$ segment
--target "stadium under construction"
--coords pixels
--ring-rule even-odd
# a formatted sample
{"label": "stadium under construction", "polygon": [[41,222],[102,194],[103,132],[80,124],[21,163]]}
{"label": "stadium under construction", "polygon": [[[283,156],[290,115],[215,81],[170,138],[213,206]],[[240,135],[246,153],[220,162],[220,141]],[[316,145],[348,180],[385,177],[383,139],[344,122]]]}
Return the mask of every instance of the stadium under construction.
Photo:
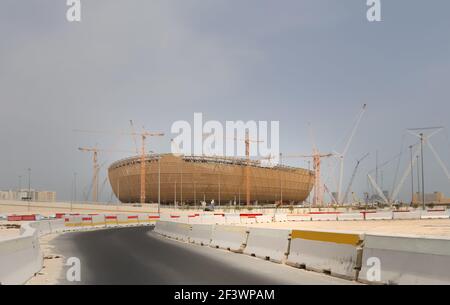
{"label": "stadium under construction", "polygon": [[[261,166],[261,162],[242,158],[238,158],[195,156],[188,156],[172,154],[145,155],[145,179],[142,179],[142,156],[136,156],[114,162],[108,169],[109,180],[114,193],[119,200],[124,203],[133,203],[142,202],[143,197],[145,203],[160,202],[164,204],[171,204],[175,202],[183,204],[198,204],[202,201],[209,203],[214,200],[215,204],[248,204],[300,203],[306,200],[314,186],[314,172],[306,169],[279,165],[272,167]],[[145,183],[145,193],[141,194],[141,180]]]}

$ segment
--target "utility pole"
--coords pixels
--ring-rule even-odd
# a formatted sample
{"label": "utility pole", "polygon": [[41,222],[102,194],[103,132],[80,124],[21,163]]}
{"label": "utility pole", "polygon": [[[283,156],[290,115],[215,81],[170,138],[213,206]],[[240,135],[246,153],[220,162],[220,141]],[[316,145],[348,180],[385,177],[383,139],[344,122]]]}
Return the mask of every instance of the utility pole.
{"label": "utility pole", "polygon": [[410,145],[409,148],[410,148],[411,166],[411,205],[413,204],[414,198],[414,175],[413,158],[413,145]]}
{"label": "utility pole", "polygon": [[161,201],[160,194],[161,178],[161,170],[160,163],[161,157],[159,154],[158,159],[158,215],[160,215],[160,209]]}
{"label": "utility pole", "polygon": [[417,184],[418,196],[417,200],[419,203],[420,197],[419,197],[421,194],[421,188],[420,184],[421,186],[420,173],[420,156],[418,155],[416,156],[417,162]]}
{"label": "utility pole", "polygon": [[[280,179],[280,205],[284,204],[283,203],[283,188],[282,179]],[[282,153],[279,154],[280,158],[280,166],[282,166]],[[281,172],[280,173],[281,175]]]}
{"label": "utility pole", "polygon": [[28,195],[30,201],[32,197],[31,194],[31,168],[28,168]]}
{"label": "utility pole", "polygon": [[174,206],[176,209],[177,205],[176,198],[177,186],[177,182],[175,179],[174,186]]}
{"label": "utility pole", "polygon": [[424,172],[424,157],[423,150],[424,138],[424,134],[422,133],[420,133],[421,147],[421,159],[422,177],[422,207],[424,211],[425,209],[425,189]]}
{"label": "utility pole", "polygon": [[32,200],[31,191],[31,168],[28,168],[28,193],[27,197],[28,201],[28,212],[30,212],[30,201]]}

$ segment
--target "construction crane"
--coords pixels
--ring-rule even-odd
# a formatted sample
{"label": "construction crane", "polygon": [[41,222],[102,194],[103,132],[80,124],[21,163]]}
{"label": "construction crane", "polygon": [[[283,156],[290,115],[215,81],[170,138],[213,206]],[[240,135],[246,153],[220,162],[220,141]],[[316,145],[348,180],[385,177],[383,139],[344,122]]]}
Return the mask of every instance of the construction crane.
{"label": "construction crane", "polygon": [[133,120],[129,120],[130,124],[131,132],[135,146],[135,153],[138,154],[139,154],[139,150],[137,142],[135,129],[134,126]]}
{"label": "construction crane", "polygon": [[314,147],[312,155],[283,155],[284,158],[311,158],[313,162],[313,168],[315,176],[314,179],[314,190],[313,205],[316,206],[323,204],[323,195],[321,177],[321,159],[324,158],[332,157],[335,155],[331,153],[320,153],[316,147]]}
{"label": "construction crane", "polygon": [[342,194],[341,194],[344,172],[344,163],[346,155],[350,147],[350,145],[356,133],[358,127],[366,110],[367,106],[367,104],[363,104],[362,108],[358,115],[356,120],[349,137],[346,143],[342,152],[341,153],[337,152],[334,152],[334,155],[337,157],[340,164],[340,169],[338,181],[337,195],[337,199],[338,203],[342,203]]}
{"label": "construction crane", "polygon": [[92,197],[92,201],[94,202],[98,202],[98,185],[99,187],[98,180],[98,175],[100,167],[98,163],[98,153],[101,152],[124,152],[128,153],[131,151],[125,151],[111,150],[105,149],[91,148],[81,147],[77,150],[84,152],[88,152],[93,154],[93,178]]}
{"label": "construction crane", "polygon": [[234,140],[239,141],[244,141],[245,145],[246,165],[245,171],[246,187],[246,198],[247,206],[249,206],[251,197],[250,190],[250,184],[251,186],[250,179],[250,143],[260,143],[264,141],[250,139],[249,133],[248,129],[246,132],[245,139],[242,139],[234,138]]}
{"label": "construction crane", "polygon": [[344,196],[343,203],[346,203],[350,192],[355,178],[357,173],[358,168],[361,162],[368,157],[370,153],[368,153],[358,160],[357,161],[357,162],[350,180],[349,184],[347,188]]}
{"label": "construction crane", "polygon": [[146,149],[145,150],[146,145],[145,142],[148,137],[159,136],[164,136],[164,133],[158,132],[147,132],[149,131],[135,132],[128,133],[122,132],[99,131],[81,130],[74,130],[78,132],[99,133],[127,135],[134,137],[132,138],[138,137],[142,138],[141,139],[140,164],[140,203],[144,205],[146,198],[146,188],[145,190],[146,182],[146,174],[145,167]]}

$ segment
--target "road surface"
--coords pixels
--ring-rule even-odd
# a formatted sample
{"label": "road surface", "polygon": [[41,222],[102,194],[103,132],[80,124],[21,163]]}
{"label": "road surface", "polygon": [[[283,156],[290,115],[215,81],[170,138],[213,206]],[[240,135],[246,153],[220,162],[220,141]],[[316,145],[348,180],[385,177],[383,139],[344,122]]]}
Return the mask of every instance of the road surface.
{"label": "road surface", "polygon": [[63,284],[170,284],[177,285],[234,284],[238,285],[249,284],[273,285],[278,284],[352,284],[352,282],[271,262],[245,255],[222,250],[175,241],[162,237],[152,231],[152,227],[136,227],[130,228],[110,229],[62,234],[53,240],[52,244],[56,249],[57,253],[62,254],[66,260],[70,257],[76,257],[80,259],[81,265],[81,282],[70,282],[66,280],[66,273],[69,267],[64,267],[58,283]]}

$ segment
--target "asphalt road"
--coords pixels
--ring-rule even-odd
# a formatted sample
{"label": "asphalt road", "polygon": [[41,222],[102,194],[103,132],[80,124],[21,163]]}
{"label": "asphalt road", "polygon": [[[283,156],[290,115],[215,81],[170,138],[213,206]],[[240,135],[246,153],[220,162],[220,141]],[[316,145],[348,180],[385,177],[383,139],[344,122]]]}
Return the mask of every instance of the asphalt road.
{"label": "asphalt road", "polygon": [[324,275],[266,261],[242,254],[184,243],[164,238],[153,232],[151,227],[110,229],[62,234],[53,240],[52,244],[57,252],[63,255],[66,261],[69,257],[76,257],[80,259],[81,265],[81,282],[69,282],[65,279],[68,266],[64,268],[59,280],[60,284],[177,284],[185,285],[230,284],[242,285],[247,284],[273,285],[278,284],[353,284],[351,282]]}

